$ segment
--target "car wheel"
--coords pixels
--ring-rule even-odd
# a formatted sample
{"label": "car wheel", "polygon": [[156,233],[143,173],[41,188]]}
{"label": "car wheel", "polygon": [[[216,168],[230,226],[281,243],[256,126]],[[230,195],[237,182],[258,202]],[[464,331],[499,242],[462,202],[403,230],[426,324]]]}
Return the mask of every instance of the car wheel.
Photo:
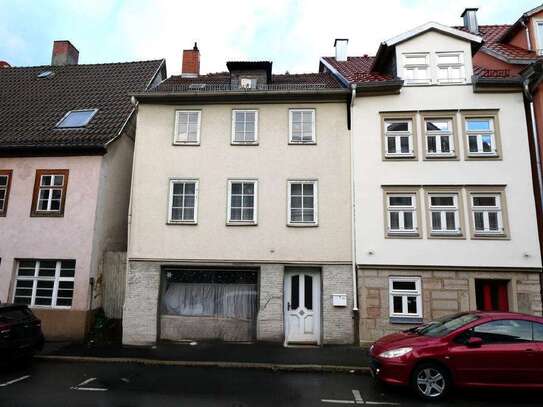
{"label": "car wheel", "polygon": [[428,401],[443,399],[448,392],[451,386],[451,381],[448,370],[438,364],[432,363],[425,363],[416,367],[413,372],[412,379],[412,386],[415,392],[422,398]]}

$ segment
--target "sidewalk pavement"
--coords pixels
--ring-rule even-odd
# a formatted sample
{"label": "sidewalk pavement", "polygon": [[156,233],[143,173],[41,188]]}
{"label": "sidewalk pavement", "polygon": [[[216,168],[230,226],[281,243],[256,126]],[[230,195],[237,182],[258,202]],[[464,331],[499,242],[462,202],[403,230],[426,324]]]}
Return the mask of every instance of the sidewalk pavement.
{"label": "sidewalk pavement", "polygon": [[37,357],[43,359],[50,359],[79,362],[128,362],[166,365],[224,367],[229,368],[258,368],[276,370],[301,371],[317,371],[363,373],[368,372],[369,368],[369,359],[367,353],[367,349],[350,345],[331,345],[319,347],[284,347],[279,344],[258,343],[254,344],[249,344],[214,342],[184,342],[178,343],[162,342],[152,347],[144,347],[124,346],[119,344],[99,345],[94,345],[75,343],[48,342],[41,353]]}

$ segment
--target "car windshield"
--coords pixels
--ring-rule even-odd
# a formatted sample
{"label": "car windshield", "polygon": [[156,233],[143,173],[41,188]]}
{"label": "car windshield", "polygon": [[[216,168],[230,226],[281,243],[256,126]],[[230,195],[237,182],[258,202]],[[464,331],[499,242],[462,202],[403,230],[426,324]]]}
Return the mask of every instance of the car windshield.
{"label": "car windshield", "polygon": [[419,327],[413,329],[412,332],[425,336],[440,337],[445,336],[459,328],[464,326],[474,321],[480,317],[476,315],[468,313],[463,313],[461,314],[457,314],[446,316]]}

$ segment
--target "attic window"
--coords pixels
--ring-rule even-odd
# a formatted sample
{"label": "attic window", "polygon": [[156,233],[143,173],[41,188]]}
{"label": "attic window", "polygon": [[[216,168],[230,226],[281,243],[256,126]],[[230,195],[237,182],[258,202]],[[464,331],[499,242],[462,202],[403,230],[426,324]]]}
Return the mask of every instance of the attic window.
{"label": "attic window", "polygon": [[44,71],[40,72],[37,76],[39,78],[48,78],[53,76],[55,72],[47,70],[49,71]]}
{"label": "attic window", "polygon": [[253,78],[241,78],[240,81],[240,87],[243,88],[248,89],[252,89],[256,88],[257,80]]}
{"label": "attic window", "polygon": [[85,127],[90,121],[99,109],[87,109],[85,110],[74,110],[70,111],[57,123],[56,128],[76,128]]}

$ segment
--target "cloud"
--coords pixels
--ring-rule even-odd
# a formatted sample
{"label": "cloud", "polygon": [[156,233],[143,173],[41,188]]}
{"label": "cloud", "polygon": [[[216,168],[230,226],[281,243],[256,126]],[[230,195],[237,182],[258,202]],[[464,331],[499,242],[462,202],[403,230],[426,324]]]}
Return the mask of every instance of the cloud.
{"label": "cloud", "polygon": [[375,54],[380,42],[428,21],[437,21],[447,25],[461,24],[460,14],[465,7],[480,7],[478,14],[480,24],[511,23],[526,11],[540,4],[538,0],[459,0],[455,1],[429,0],[229,0],[225,1],[207,0],[115,0],[51,0],[44,4],[26,0],[12,1],[0,0],[0,20],[7,23],[0,26],[0,56],[8,55],[18,64],[46,64],[52,39],[71,39],[79,49],[82,63],[105,62],[166,58],[169,74],[180,73],[182,49],[191,48],[196,40],[201,51],[201,72],[214,72],[226,70],[225,61],[240,59],[264,59],[274,61],[274,72],[288,72],[316,71],[320,56],[333,54],[333,39],[339,37],[349,37],[349,55]]}
{"label": "cloud", "polygon": [[179,73],[182,49],[190,47],[197,40],[201,51],[201,72],[212,72],[225,70],[225,61],[239,59],[269,59],[274,61],[274,71],[279,72],[287,70],[291,72],[313,71],[317,70],[319,57],[333,54],[333,38],[346,37],[350,39],[349,50],[351,55],[374,54],[380,42],[428,21],[437,21],[448,25],[461,24],[460,14],[465,7],[480,6],[479,17],[481,23],[499,23],[512,22],[523,12],[536,5],[537,1],[523,1],[514,3],[507,0],[478,1],[464,0],[449,2],[434,0],[389,0],[383,1],[349,0],[284,0],[262,1],[248,0],[177,2],[163,0],[150,3],[141,1],[127,3],[119,9],[120,31],[134,55],[149,57],[166,57],[169,73]]}

